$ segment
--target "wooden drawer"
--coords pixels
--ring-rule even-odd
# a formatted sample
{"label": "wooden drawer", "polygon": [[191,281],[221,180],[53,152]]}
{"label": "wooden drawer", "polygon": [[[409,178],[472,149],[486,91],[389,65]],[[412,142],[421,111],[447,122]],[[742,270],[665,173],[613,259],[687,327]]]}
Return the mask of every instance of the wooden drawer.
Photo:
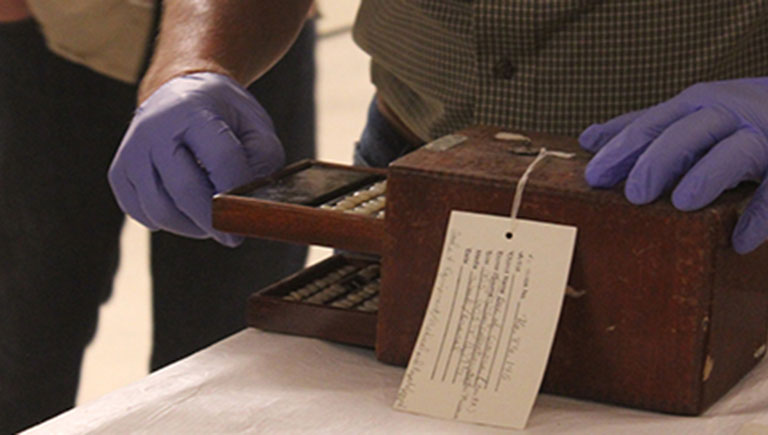
{"label": "wooden drawer", "polygon": [[386,179],[386,170],[354,167],[306,160],[289,166],[272,176],[215,196],[213,200],[213,226],[220,230],[253,237],[258,237],[305,244],[314,244],[361,252],[381,254],[384,235],[384,220],[382,216],[344,212],[332,209],[332,205],[357,192],[363,192]]}
{"label": "wooden drawer", "polygon": [[253,294],[248,300],[247,319],[249,325],[265,330],[321,338],[333,341],[373,348],[375,341],[378,299],[379,259],[340,253]]}

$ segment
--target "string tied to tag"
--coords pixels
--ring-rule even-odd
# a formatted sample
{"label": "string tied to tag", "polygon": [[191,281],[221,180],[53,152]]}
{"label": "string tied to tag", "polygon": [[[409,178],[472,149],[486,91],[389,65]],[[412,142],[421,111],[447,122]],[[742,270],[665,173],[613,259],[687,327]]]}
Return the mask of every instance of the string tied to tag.
{"label": "string tied to tag", "polygon": [[570,159],[575,156],[575,153],[571,153],[559,151],[548,150],[544,147],[541,147],[537,155],[524,172],[517,184],[517,185],[510,215],[511,219],[509,232],[507,234],[507,238],[511,239],[517,227],[518,221],[517,217],[521,205],[523,193],[529,177],[538,163],[545,159],[547,157],[553,157],[565,159]]}

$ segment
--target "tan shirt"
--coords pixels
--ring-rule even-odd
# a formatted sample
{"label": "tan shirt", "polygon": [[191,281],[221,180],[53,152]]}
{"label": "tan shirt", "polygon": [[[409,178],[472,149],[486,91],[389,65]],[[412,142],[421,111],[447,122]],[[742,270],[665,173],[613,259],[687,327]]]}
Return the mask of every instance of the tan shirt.
{"label": "tan shirt", "polygon": [[372,58],[371,76],[380,96],[409,129],[425,141],[473,124],[486,124],[575,135],[590,124],[664,101],[695,82],[754,76],[768,76],[768,0],[589,0],[363,0],[354,29],[355,40]]}
{"label": "tan shirt", "polygon": [[50,49],[57,54],[69,60],[86,66],[98,72],[119,80],[130,83],[136,83],[144,57],[152,25],[154,0],[27,0],[28,6],[41,28]]}

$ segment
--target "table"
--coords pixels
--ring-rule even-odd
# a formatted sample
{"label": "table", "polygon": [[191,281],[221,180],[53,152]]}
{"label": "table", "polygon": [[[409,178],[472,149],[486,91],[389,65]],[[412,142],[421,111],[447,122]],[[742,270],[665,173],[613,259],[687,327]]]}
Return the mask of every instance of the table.
{"label": "table", "polygon": [[[26,434],[213,433],[397,433],[425,433],[498,434],[511,432],[497,428],[447,421],[398,412],[391,409],[404,369],[378,363],[372,351],[318,340],[247,329],[139,381],[65,413],[29,430]],[[679,434],[768,433],[768,363],[764,361],[727,395],[700,417],[671,416],[540,394],[524,434],[592,434],[601,433],[646,434],[674,433]]]}

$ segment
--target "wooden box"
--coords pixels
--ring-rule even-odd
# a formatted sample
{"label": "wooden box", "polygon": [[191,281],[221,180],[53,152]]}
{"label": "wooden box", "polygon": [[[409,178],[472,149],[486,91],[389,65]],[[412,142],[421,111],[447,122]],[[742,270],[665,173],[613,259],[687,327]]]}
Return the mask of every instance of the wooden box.
{"label": "wooden box", "polygon": [[[220,229],[296,242],[317,243],[381,254],[381,289],[375,346],[378,358],[388,363],[406,365],[418,333],[436,271],[448,215],[454,209],[508,216],[517,181],[539,147],[578,152],[574,160],[547,159],[534,171],[525,190],[520,217],[577,226],[579,231],[569,284],[572,289],[565,302],[544,382],[543,391],[671,413],[698,414],[719,398],[763,357],[768,329],[768,247],[742,257],[731,250],[729,238],[741,208],[752,190],[746,186],[727,193],[709,208],[693,213],[679,212],[665,199],[638,208],[625,200],[620,189],[593,190],[584,183],[583,172],[589,156],[579,150],[574,139],[524,132],[533,143],[497,139],[498,128],[476,127],[428,145],[393,162],[388,169],[385,219],[341,215],[312,206],[276,203],[241,196],[243,190],[214,199],[214,223]],[[251,312],[267,320],[266,310],[250,304]],[[311,323],[311,314],[301,319]]]}
{"label": "wooden box", "polygon": [[[641,207],[626,202],[620,187],[612,191],[589,189],[582,176],[589,157],[572,139],[540,134],[528,134],[535,147],[578,152],[574,160],[547,158],[533,172],[523,195],[520,217],[577,226],[579,230],[569,282],[575,297],[566,297],[543,386],[543,391],[673,413],[698,414],[721,396],[758,362],[765,352],[768,306],[768,251],[765,246],[744,257],[731,250],[730,236],[740,209],[749,197],[749,187],[730,192],[706,209],[688,214],[675,210],[667,198]],[[377,338],[377,354],[384,362],[406,364],[416,338],[435,274],[449,212],[454,209],[503,215],[509,215],[516,182],[533,158],[518,155],[513,144],[494,139],[497,129],[489,128],[466,131],[467,141],[442,153],[422,149],[391,164],[388,177],[387,232],[389,236],[383,259],[383,279]]]}

